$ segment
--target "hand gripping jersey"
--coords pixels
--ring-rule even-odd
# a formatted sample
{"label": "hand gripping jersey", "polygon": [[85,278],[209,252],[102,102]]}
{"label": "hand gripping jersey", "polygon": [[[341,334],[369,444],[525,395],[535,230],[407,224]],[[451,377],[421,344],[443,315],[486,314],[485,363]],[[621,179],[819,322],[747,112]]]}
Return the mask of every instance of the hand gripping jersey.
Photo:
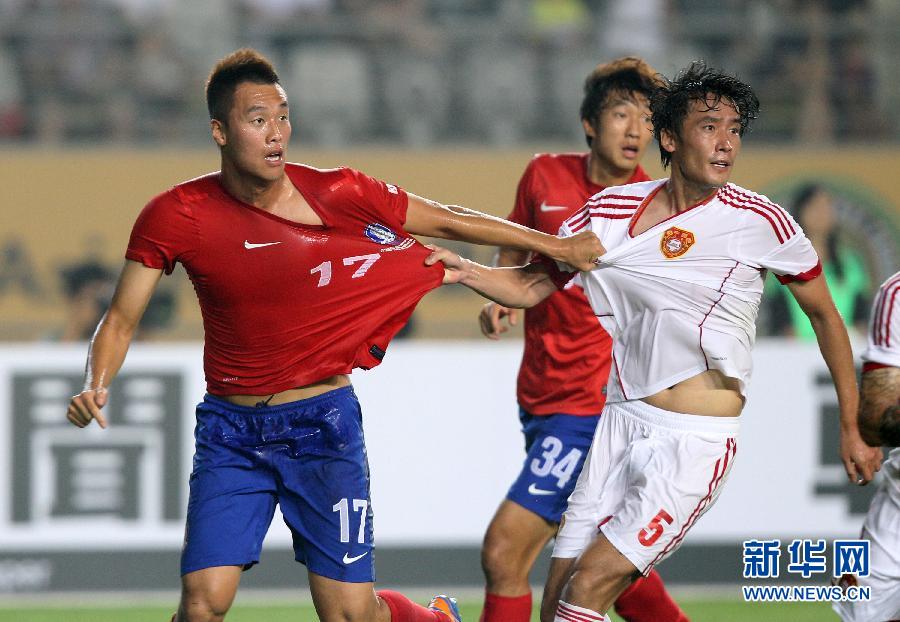
{"label": "hand gripping jersey", "polygon": [[[897,272],[882,284],[874,300],[869,326],[867,347],[862,356],[865,371],[882,367],[900,367],[900,272]],[[896,476],[900,471],[900,448],[895,448],[890,452],[887,462],[893,467],[884,473],[893,473],[895,482],[894,486],[896,499],[900,500],[900,481]]]}
{"label": "hand gripping jersey", "polygon": [[729,183],[705,200],[635,236],[633,227],[643,210],[668,181],[664,179],[607,189],[591,198],[583,209],[561,226],[560,235],[569,236],[589,229],[598,235],[606,250],[597,269],[581,274],[584,290],[598,318],[613,338],[613,366],[608,387],[608,402],[641,399],[712,368],[738,380],[744,395],[753,365],[750,352],[755,339],[755,324],[766,270],[772,270],[784,284],[793,280],[811,280],[821,272],[821,266],[809,240],[787,212],[764,197]]}
{"label": "hand gripping jersey", "polygon": [[[611,340],[596,319],[580,287],[570,286],[553,294],[536,306],[525,311],[524,350],[517,383],[517,400],[524,410],[533,415],[563,413],[577,415],[598,415],[605,404],[604,388],[609,374]],[[589,153],[562,154],[538,154],[531,160],[518,185],[515,205],[508,220],[551,234],[556,234],[564,220],[580,209],[589,197],[604,189],[588,178]],[[650,179],[641,167],[637,167],[629,183]]]}
{"label": "hand gripping jersey", "polygon": [[125,257],[170,274],[177,261],[183,264],[197,292],[205,329],[204,365],[209,393],[263,395],[301,386],[360,367],[367,369],[378,365],[392,336],[403,326],[421,296],[441,284],[443,269],[439,266],[425,267],[423,260],[430,252],[403,231],[408,198],[403,190],[350,169],[323,170],[289,163],[285,172],[323,222],[323,226],[304,225],[289,221],[237,200],[223,190],[218,172],[181,184],[155,198],[143,209],[134,226]]}

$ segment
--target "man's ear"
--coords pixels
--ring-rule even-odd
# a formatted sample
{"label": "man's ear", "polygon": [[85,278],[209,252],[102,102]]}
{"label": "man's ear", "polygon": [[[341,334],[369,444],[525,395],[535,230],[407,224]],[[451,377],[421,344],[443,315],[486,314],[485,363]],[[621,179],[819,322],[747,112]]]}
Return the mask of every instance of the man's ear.
{"label": "man's ear", "polygon": [[661,129],[659,141],[661,147],[670,154],[675,152],[677,147],[677,138],[674,133],[666,129]]}
{"label": "man's ear", "polygon": [[593,126],[590,121],[586,119],[582,119],[582,125],[586,136],[593,140],[596,136],[596,130]]}
{"label": "man's ear", "polygon": [[218,119],[211,119],[210,123],[211,133],[214,140],[220,147],[224,147],[227,143],[227,139],[224,126]]}

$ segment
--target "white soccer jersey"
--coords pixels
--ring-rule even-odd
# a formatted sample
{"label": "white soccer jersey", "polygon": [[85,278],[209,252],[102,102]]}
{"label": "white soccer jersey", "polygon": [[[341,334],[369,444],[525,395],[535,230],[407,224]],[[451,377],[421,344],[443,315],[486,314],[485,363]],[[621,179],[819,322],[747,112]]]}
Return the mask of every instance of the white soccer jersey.
{"label": "white soccer jersey", "polygon": [[580,275],[585,292],[601,323],[614,339],[613,365],[607,390],[609,402],[640,399],[712,368],[740,381],[741,392],[745,395],[752,368],[751,349],[755,339],[755,324],[767,269],[784,282],[813,279],[822,269],[813,247],[791,215],[765,197],[729,183],[706,200],[633,236],[633,227],[645,207],[668,181],[664,179],[608,188],[591,198],[583,209],[565,222],[559,232],[564,238],[591,229],[607,249],[598,268]]}
{"label": "white soccer jersey", "polygon": [[[858,577],[858,585],[871,587],[872,600],[861,602],[836,602],[831,606],[845,622],[865,622],[871,620],[892,620],[900,618],[900,448],[893,448],[882,468],[882,480],[872,501],[863,526],[861,537],[871,541],[871,559],[869,577]],[[883,282],[874,300],[868,334],[868,346],[862,355],[864,363],[900,367],[900,271]]]}
{"label": "white soccer jersey", "polygon": [[868,345],[862,356],[862,361],[900,368],[900,272],[897,272],[882,284],[875,298],[869,324],[868,339]]}
{"label": "white soccer jersey", "polygon": [[[882,284],[874,300],[868,334],[868,345],[861,358],[866,363],[900,368],[900,272],[897,272]],[[895,481],[900,473],[900,448],[895,448],[890,453],[887,461],[893,467],[884,473],[893,474]],[[900,484],[895,484],[895,496],[900,506]]]}

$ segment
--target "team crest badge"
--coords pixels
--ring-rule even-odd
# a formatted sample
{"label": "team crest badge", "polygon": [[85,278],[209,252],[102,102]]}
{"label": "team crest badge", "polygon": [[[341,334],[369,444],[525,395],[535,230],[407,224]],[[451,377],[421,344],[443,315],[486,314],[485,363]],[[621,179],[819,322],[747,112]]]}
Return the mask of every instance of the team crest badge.
{"label": "team crest badge", "polygon": [[365,228],[364,232],[367,238],[374,242],[384,245],[392,245],[396,244],[400,241],[399,237],[391,229],[384,225],[379,223],[370,223]]}
{"label": "team crest badge", "polygon": [[677,227],[671,227],[663,233],[660,244],[660,249],[664,256],[669,259],[680,257],[686,253],[695,242],[694,234],[688,231],[680,229]]}

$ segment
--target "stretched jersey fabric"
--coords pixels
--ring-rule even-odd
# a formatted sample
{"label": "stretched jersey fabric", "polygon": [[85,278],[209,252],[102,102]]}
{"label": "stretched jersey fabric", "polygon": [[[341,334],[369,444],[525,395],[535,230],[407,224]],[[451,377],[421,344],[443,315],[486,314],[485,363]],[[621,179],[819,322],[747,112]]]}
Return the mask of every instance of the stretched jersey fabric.
{"label": "stretched jersey fabric", "polygon": [[[874,300],[869,326],[867,347],[861,357],[864,363],[864,372],[881,367],[900,367],[900,272],[897,272],[886,280],[881,286]],[[892,473],[900,473],[900,448],[893,448],[886,461],[893,465]],[[896,485],[894,495],[900,500],[900,485]]]}
{"label": "stretched jersey fabric", "polygon": [[609,402],[640,399],[712,368],[738,380],[745,395],[752,368],[751,349],[755,339],[755,326],[766,270],[771,270],[782,283],[812,279],[821,273],[821,265],[809,240],[787,212],[763,196],[729,183],[701,202],[635,236],[634,226],[644,209],[668,181],[664,179],[607,189],[591,198],[583,209],[564,223],[559,234],[566,237],[588,229],[597,234],[607,250],[598,269],[580,274],[587,297],[604,327],[613,338],[613,364],[607,389]]}
{"label": "stretched jersey fabric", "polygon": [[358,367],[368,369],[379,364],[392,337],[402,327],[423,295],[441,284],[443,271],[439,265],[426,267],[423,262],[429,251],[403,231],[408,201],[405,191],[348,168],[325,170],[289,163],[285,172],[323,222],[322,227],[291,222],[233,198],[223,189],[218,172],[185,182],[154,198],[142,211],[133,228],[126,258],[170,274],[178,261],[183,265],[197,292],[205,330],[204,368],[209,392],[216,395],[269,394],[308,384]]}
{"label": "stretched jersey fabric", "polygon": [[[525,311],[524,350],[517,382],[517,400],[530,415],[546,415],[561,413],[579,415],[598,415],[605,404],[604,388],[609,375],[611,340],[597,321],[580,287],[571,286],[556,292],[536,306]],[[551,234],[556,234],[564,220],[578,211],[589,197],[601,191],[604,187],[593,183],[588,176],[589,153],[565,153],[561,154],[538,154],[531,160],[519,183],[514,208],[508,217],[511,221]],[[641,167],[637,167],[628,183],[650,179]]]}

